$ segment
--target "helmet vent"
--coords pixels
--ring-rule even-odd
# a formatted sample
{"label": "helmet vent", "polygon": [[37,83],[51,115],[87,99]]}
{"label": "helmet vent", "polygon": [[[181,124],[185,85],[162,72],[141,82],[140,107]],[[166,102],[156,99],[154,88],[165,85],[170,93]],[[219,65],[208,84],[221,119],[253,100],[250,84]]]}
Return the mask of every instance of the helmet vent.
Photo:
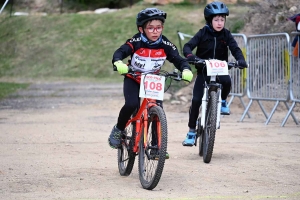
{"label": "helmet vent", "polygon": [[136,22],[137,26],[141,26],[148,21],[155,19],[162,20],[160,21],[164,22],[168,14],[163,11],[156,8],[147,8],[144,10],[140,11],[137,15]]}
{"label": "helmet vent", "polygon": [[228,16],[229,15],[229,11],[227,6],[224,3],[220,2],[216,2],[218,1],[214,2],[213,2],[209,4],[207,4],[204,10],[204,16],[206,20],[206,21],[210,21],[210,19],[212,16],[219,15],[224,15]]}

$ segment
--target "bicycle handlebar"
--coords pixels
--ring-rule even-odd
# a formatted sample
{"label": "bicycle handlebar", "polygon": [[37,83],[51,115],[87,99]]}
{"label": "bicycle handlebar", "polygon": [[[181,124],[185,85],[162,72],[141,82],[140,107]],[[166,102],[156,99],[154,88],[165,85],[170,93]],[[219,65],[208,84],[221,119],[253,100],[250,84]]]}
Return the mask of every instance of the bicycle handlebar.
{"label": "bicycle handlebar", "polygon": [[[152,72],[140,72],[134,71],[130,65],[128,67],[129,69],[128,73],[121,74],[123,75],[127,75],[127,74],[131,75],[135,77],[140,76],[143,74],[151,74],[163,76],[167,78],[170,78],[176,81],[180,81],[184,79],[182,79],[182,74],[177,70],[179,69],[174,69],[174,71],[173,72],[169,72],[162,70],[160,70],[158,74],[156,74]],[[116,71],[117,71],[117,70],[116,66],[113,66],[113,70]]]}
{"label": "bicycle handlebar", "polygon": [[[188,60],[186,61],[190,64],[195,64],[193,65],[198,64],[204,64],[202,65],[206,66],[206,63],[204,59],[199,59],[192,61],[188,61]],[[240,66],[239,67],[238,62],[227,62],[229,68],[235,67],[234,68],[244,69],[245,68]]]}

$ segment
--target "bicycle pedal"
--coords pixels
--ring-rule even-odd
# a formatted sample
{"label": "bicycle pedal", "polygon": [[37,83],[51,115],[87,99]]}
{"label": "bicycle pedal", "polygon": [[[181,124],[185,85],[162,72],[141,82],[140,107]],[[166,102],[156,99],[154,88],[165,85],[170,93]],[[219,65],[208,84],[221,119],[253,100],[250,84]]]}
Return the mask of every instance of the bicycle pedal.
{"label": "bicycle pedal", "polygon": [[[154,160],[158,160],[160,155],[158,154],[154,155],[152,155]],[[170,157],[168,153],[166,151],[166,154],[165,159],[169,159],[169,157]],[[151,153],[150,154],[151,156]]]}
{"label": "bicycle pedal", "polygon": [[169,159],[169,157],[170,157],[168,153],[166,153],[166,155],[165,159]]}

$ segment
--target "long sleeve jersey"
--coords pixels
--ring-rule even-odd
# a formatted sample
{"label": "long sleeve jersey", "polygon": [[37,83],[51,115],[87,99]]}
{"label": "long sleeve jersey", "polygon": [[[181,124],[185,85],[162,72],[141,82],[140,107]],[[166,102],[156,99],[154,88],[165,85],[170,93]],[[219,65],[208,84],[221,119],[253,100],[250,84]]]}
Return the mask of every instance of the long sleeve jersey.
{"label": "long sleeve jersey", "polygon": [[150,45],[142,41],[140,33],[136,33],[132,38],[127,40],[126,43],[121,46],[114,52],[113,56],[112,63],[119,60],[122,60],[130,56],[130,64],[135,71],[142,72],[148,72],[152,71],[155,72],[160,70],[166,60],[174,64],[174,65],[178,70],[182,71],[185,69],[190,69],[190,67],[185,59],[180,56],[176,46],[172,43],[164,36],[162,34],[162,42],[158,44],[154,45]]}
{"label": "long sleeve jersey", "polygon": [[245,60],[241,50],[229,30],[224,28],[222,31],[218,32],[213,31],[208,25],[206,25],[201,29],[185,44],[183,48],[183,52],[184,56],[188,56],[197,46],[196,52],[196,56],[202,59],[216,59],[221,60],[228,61],[228,48],[236,60]]}

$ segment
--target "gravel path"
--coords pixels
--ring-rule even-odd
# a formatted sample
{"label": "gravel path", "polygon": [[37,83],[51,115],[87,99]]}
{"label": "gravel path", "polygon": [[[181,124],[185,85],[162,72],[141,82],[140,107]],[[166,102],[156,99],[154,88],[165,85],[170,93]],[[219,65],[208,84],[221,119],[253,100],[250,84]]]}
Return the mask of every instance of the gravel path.
{"label": "gravel path", "polygon": [[[300,128],[290,119],[285,127],[280,127],[280,122],[286,113],[277,113],[269,125],[264,125],[265,118],[262,112],[252,112],[253,119],[246,118],[243,123],[238,121],[242,113],[238,106],[232,105],[232,115],[222,118],[221,128],[217,133],[213,157],[211,163],[205,164],[198,155],[198,147],[183,147],[181,143],[187,130],[187,112],[177,112],[176,107],[164,102],[168,123],[168,151],[171,157],[166,162],[162,177],[157,187],[152,191],[143,190],[138,179],[137,158],[132,174],[127,177],[121,177],[118,172],[116,150],[112,150],[107,143],[107,137],[116,120],[123,101],[121,84],[71,83],[56,82],[54,83],[39,83],[33,84],[26,90],[21,90],[0,102],[0,187],[1,199],[5,200],[82,199],[188,199],[291,199],[296,200],[300,199],[300,156]],[[295,113],[298,118],[300,113]]]}

